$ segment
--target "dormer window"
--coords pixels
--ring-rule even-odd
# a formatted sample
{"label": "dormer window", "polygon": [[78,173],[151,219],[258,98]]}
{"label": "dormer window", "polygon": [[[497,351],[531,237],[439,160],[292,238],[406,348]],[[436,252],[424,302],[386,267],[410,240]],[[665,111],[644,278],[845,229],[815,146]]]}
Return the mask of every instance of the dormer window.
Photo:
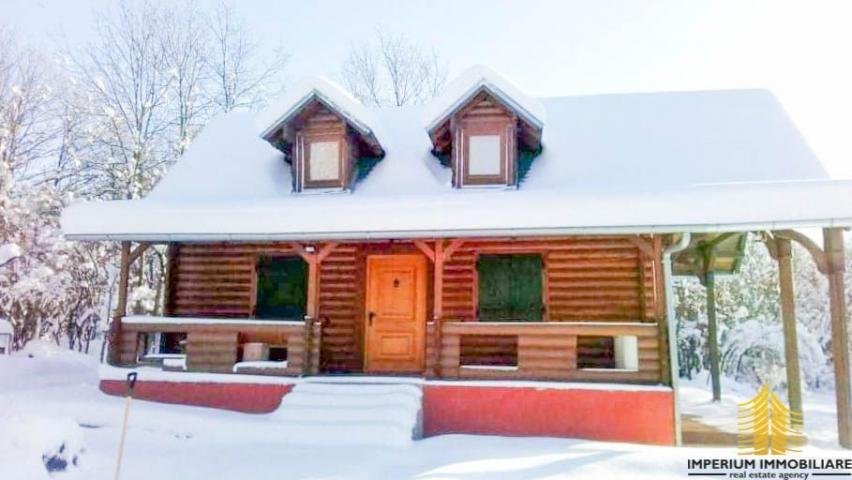
{"label": "dormer window", "polygon": [[322,79],[308,79],[301,88],[297,88],[281,109],[284,113],[262,132],[262,137],[284,153],[284,158],[291,166],[294,192],[322,192],[351,190],[356,180],[361,177],[384,156],[384,151],[373,132],[374,122],[360,104],[334,84]]}
{"label": "dormer window", "polygon": [[503,176],[504,172],[505,159],[503,158],[502,135],[469,135],[467,143],[467,177],[488,177]]}
{"label": "dormer window", "polygon": [[514,184],[514,166],[516,159],[515,152],[510,148],[514,143],[515,130],[511,118],[503,122],[484,122],[461,120],[459,128],[462,143],[455,149],[454,163],[460,173],[459,186],[465,186],[510,185]]}
{"label": "dormer window", "polygon": [[[433,145],[433,153],[453,170],[453,186],[458,188],[475,187],[510,187],[518,185],[531,160],[541,150],[541,140],[543,108],[535,101],[528,98],[495,74],[483,68],[474,68],[446,89],[450,94],[435,99],[427,114],[430,120],[426,127]],[[458,99],[456,92],[467,92]]]}
{"label": "dormer window", "polygon": [[308,147],[305,152],[305,156],[303,160],[307,166],[304,171],[303,187],[308,188],[344,188],[344,174],[346,157],[343,153],[344,149],[341,144],[346,143],[337,138],[331,137],[326,139],[312,140],[308,142]]}

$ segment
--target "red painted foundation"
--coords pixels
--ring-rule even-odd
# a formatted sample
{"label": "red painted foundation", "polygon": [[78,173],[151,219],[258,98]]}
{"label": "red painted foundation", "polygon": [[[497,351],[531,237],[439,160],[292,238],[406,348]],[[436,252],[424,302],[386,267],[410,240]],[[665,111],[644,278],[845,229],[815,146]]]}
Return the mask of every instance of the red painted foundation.
{"label": "red painted foundation", "polygon": [[[424,436],[458,433],[515,436],[545,436],[669,445],[674,444],[673,407],[672,392],[663,390],[625,390],[571,389],[461,385],[427,385],[423,386]],[[169,403],[202,406],[251,413],[267,413],[275,410],[294,385],[236,383],[139,381],[133,398]],[[125,381],[101,380],[101,390],[111,395],[124,395],[126,391]]]}
{"label": "red painted foundation", "polygon": [[[267,413],[277,409],[283,396],[292,389],[292,385],[225,383],[189,383],[150,381],[139,381],[135,387],[134,398],[159,402],[217,408],[250,413]],[[126,394],[126,385],[124,381],[102,380],[99,387],[104,393],[122,396]]]}
{"label": "red painted foundation", "polygon": [[424,390],[424,435],[429,436],[453,433],[488,434],[514,436],[540,436],[563,437],[669,445],[674,445],[673,399],[671,391],[612,391],[588,389],[551,389],[499,387],[425,385]]}

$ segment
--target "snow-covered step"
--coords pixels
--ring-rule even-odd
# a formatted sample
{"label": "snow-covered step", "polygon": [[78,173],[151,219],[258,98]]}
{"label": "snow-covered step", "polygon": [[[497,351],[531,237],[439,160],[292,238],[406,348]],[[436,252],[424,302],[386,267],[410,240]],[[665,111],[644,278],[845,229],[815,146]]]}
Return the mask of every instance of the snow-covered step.
{"label": "snow-covered step", "polygon": [[292,444],[311,445],[334,444],[405,446],[420,434],[422,391],[419,386],[410,384],[353,383],[307,382],[296,385],[291,392],[285,395],[277,411],[273,413],[274,420],[281,423],[280,432],[282,437]]}

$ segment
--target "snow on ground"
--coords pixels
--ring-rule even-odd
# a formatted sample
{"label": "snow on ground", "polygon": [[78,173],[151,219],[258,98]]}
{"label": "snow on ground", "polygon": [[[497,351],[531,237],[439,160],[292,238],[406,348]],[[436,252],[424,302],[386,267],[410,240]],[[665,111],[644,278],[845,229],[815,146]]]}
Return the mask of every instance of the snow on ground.
{"label": "snow on ground", "polygon": [[[702,422],[728,432],[737,432],[737,403],[747,401],[756,395],[757,389],[751,386],[740,384],[729,378],[723,377],[721,386],[722,398],[721,402],[713,402],[709,376],[709,372],[701,372],[691,380],[681,379],[680,388],[681,410],[683,414],[691,414],[702,418]],[[833,392],[813,392],[805,390],[803,393],[804,429],[807,436],[809,445],[820,448],[835,448],[838,442],[836,416],[836,400]],[[787,403],[786,394],[780,394],[781,400]]]}
{"label": "snow on ground", "polygon": [[[294,447],[283,438],[281,424],[273,415],[255,415],[192,407],[133,401],[121,478],[128,480],[186,480],[218,478],[287,479],[395,479],[416,478],[420,480],[479,479],[685,478],[687,458],[707,456],[735,456],[734,450],[657,447],[563,439],[446,435],[418,441],[406,447]],[[55,474],[54,479],[112,479],[124,405],[124,399],[102,395],[97,389],[97,360],[37,343],[21,354],[0,358],[0,480],[25,480],[50,478],[43,467],[44,457],[69,462],[65,472]],[[809,447],[808,454],[831,455],[825,449]],[[686,395],[699,394],[686,387]]]}

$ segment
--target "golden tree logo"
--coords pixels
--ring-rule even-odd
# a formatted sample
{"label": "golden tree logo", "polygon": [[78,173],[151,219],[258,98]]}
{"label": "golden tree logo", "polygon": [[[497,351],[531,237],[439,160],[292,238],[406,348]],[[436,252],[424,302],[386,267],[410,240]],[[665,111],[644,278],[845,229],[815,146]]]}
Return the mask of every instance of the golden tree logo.
{"label": "golden tree logo", "polygon": [[800,451],[789,447],[791,439],[795,437],[801,437],[802,414],[798,412],[793,412],[770,390],[768,385],[764,385],[753,399],[738,404],[739,451],[740,455],[781,455],[791,452]]}

